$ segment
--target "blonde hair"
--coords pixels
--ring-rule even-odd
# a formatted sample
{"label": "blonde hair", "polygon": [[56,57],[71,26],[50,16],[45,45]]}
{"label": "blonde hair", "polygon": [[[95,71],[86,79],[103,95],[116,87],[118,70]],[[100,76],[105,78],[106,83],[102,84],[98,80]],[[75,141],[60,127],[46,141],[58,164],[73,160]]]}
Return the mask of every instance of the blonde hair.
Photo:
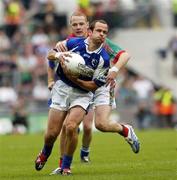
{"label": "blonde hair", "polygon": [[70,22],[71,24],[72,17],[75,16],[83,16],[85,19],[87,23],[88,21],[87,16],[83,13],[79,11],[75,11],[71,16],[70,18]]}

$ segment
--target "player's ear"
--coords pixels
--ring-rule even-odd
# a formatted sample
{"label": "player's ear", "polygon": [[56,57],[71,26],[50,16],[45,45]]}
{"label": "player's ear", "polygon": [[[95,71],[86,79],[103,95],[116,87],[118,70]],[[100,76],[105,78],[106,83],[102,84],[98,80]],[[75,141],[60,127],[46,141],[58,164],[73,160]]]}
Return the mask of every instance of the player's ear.
{"label": "player's ear", "polygon": [[89,28],[88,31],[88,36],[92,35],[92,32]]}

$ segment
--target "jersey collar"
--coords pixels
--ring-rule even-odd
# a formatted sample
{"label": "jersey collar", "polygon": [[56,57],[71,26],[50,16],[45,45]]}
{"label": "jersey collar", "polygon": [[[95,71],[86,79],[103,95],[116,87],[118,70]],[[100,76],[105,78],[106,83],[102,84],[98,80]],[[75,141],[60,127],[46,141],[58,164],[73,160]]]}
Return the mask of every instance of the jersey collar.
{"label": "jersey collar", "polygon": [[93,51],[89,51],[88,48],[88,43],[89,37],[84,40],[84,41],[86,45],[86,49],[88,53],[98,53],[102,50],[103,44],[104,43],[101,44],[99,48]]}

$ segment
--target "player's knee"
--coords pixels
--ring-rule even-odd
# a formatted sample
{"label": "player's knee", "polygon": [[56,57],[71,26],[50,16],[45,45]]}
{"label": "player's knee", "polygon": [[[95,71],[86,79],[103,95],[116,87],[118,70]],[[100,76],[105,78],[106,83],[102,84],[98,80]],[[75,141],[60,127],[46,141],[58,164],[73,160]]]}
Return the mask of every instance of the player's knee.
{"label": "player's knee", "polygon": [[103,122],[99,121],[96,121],[95,123],[95,127],[99,130],[103,132],[107,131],[106,130],[106,126]]}
{"label": "player's knee", "polygon": [[66,134],[70,136],[71,135],[76,131],[77,127],[76,128],[76,123],[70,122],[65,125],[66,130]]}
{"label": "player's knee", "polygon": [[88,134],[92,133],[92,127],[90,126],[85,125],[84,127],[83,125],[83,128],[84,134]]}

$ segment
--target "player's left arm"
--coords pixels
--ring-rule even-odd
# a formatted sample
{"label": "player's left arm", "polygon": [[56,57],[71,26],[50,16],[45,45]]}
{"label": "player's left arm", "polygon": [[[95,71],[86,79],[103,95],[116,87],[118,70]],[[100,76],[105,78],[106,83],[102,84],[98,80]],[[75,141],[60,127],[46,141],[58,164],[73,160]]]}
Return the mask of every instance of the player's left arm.
{"label": "player's left arm", "polygon": [[80,86],[82,88],[93,92],[98,88],[106,84],[106,76],[109,68],[104,68],[100,70],[99,69],[95,71],[96,77],[95,74],[92,80],[93,81],[86,81],[79,79],[77,79],[76,84]]}
{"label": "player's left arm", "polygon": [[110,68],[110,69],[106,80],[108,85],[109,83],[112,87],[112,83],[114,83],[113,81],[115,80],[119,73],[122,68],[125,67],[130,58],[130,55],[126,52],[125,52],[121,54],[118,61]]}
{"label": "player's left arm", "polygon": [[86,90],[94,92],[99,86],[96,86],[98,85],[94,82],[96,81],[87,81],[79,79],[78,79],[74,82],[82,88]]}
{"label": "player's left arm", "polygon": [[108,39],[106,40],[107,48],[107,49],[105,48],[109,54],[112,59],[112,63],[113,65],[111,69],[110,68],[106,81],[107,86],[109,83],[111,87],[115,85],[115,80],[119,73],[122,68],[125,67],[130,58],[130,55],[124,50],[118,46]]}

